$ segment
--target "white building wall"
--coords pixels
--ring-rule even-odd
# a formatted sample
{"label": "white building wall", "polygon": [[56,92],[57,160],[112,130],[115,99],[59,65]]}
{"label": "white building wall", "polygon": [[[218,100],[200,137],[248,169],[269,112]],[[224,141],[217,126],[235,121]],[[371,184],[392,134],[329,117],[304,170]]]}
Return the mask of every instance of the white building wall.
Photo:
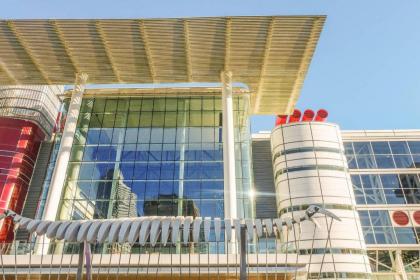
{"label": "white building wall", "polygon": [[314,224],[306,222],[301,224],[301,229],[292,230],[284,237],[288,250],[300,252],[302,259],[307,259],[309,272],[316,278],[324,279],[329,278],[333,275],[337,279],[342,278],[367,279],[370,274],[369,262],[366,253],[366,248],[357,211],[355,209],[355,201],[339,128],[337,125],[323,122],[301,122],[281,125],[273,129],[271,136],[271,143],[276,192],[277,209],[281,219],[288,216],[301,217],[308,205],[317,204],[329,210],[341,218],[341,221],[334,221],[331,225],[331,219],[316,214],[316,220],[321,227],[315,229]]}

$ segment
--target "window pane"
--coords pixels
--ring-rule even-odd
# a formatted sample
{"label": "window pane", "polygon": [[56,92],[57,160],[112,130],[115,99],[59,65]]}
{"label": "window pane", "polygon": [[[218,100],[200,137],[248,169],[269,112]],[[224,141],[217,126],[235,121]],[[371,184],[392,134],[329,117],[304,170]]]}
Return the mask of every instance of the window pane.
{"label": "window pane", "polygon": [[361,179],[363,183],[363,187],[366,189],[367,188],[373,189],[371,188],[381,188],[381,184],[379,175],[374,174],[370,174],[368,175],[361,175]]}
{"label": "window pane", "polygon": [[401,244],[417,244],[416,236],[414,231],[413,228],[409,227],[396,227],[394,228],[397,236],[398,243]]}
{"label": "window pane", "polygon": [[411,155],[394,155],[394,157],[395,163],[397,168],[413,168],[414,166],[413,159],[412,161]]}
{"label": "window pane", "polygon": [[391,141],[393,142],[389,142],[391,147],[392,153],[395,154],[409,154],[409,150],[408,147],[407,142],[403,141]]}
{"label": "window pane", "polygon": [[378,210],[370,210],[369,212],[371,220],[372,225],[375,226],[392,226],[388,211]]}
{"label": "window pane", "polygon": [[375,157],[378,168],[395,168],[395,166],[391,155],[375,155]]}
{"label": "window pane", "polygon": [[404,196],[403,192],[399,189],[384,189],[384,191],[386,198],[388,204],[405,204]]}
{"label": "window pane", "polygon": [[380,176],[383,187],[384,188],[400,188],[400,183],[397,174],[381,174]]}
{"label": "window pane", "polygon": [[357,161],[359,169],[369,169],[376,168],[376,164],[373,156],[371,155],[357,155]]}
{"label": "window pane", "polygon": [[420,155],[413,155],[414,164],[416,168],[420,168]]}
{"label": "window pane", "polygon": [[394,232],[392,227],[374,227],[374,231],[377,244],[397,244]]}
{"label": "window pane", "polygon": [[345,142],[343,143],[344,145],[345,154],[347,155],[352,155],[354,154],[353,147],[352,143],[350,142]]}
{"label": "window pane", "polygon": [[420,141],[409,141],[408,144],[410,148],[411,152],[411,153],[416,154],[420,154]]}
{"label": "window pane", "polygon": [[355,153],[359,155],[373,154],[373,151],[370,142],[353,142]]}
{"label": "window pane", "polygon": [[390,148],[388,144],[388,142],[372,142],[372,147],[375,154],[390,154],[391,152]]}
{"label": "window pane", "polygon": [[367,210],[360,210],[362,211],[358,211],[362,227],[363,226],[371,226],[370,220],[369,218],[369,214]]}
{"label": "window pane", "polygon": [[97,147],[99,146],[85,146],[83,157],[83,161],[92,161],[96,160],[97,155]]}

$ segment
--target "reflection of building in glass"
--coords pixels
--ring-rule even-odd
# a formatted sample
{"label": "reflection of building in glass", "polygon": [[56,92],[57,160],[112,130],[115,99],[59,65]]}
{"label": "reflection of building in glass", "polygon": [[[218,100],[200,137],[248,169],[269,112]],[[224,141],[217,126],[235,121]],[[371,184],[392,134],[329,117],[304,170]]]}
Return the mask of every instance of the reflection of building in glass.
{"label": "reflection of building in glass", "polygon": [[194,200],[188,199],[179,200],[176,195],[159,195],[156,199],[152,199],[144,201],[144,208],[143,212],[145,216],[153,216],[157,215],[162,216],[185,216],[200,217],[200,209],[195,205]]}
{"label": "reflection of building in glass", "polygon": [[113,198],[112,197],[113,202],[112,217],[115,218],[138,217],[136,206],[137,199],[137,195],[131,191],[131,189],[126,185],[125,185],[123,181],[118,181],[115,194]]}
{"label": "reflection of building in glass", "polygon": [[[136,215],[182,215],[224,217],[223,157],[221,115],[221,100],[219,95],[204,96],[204,94],[190,97],[122,97],[115,98],[95,96],[83,99],[76,135],[71,154],[65,192],[62,202],[61,218],[71,217],[70,212],[81,208],[74,205],[84,204],[87,212],[91,212],[90,208],[94,205],[94,218],[129,217]],[[240,95],[234,98],[236,162],[238,202],[238,210],[241,217],[252,217],[252,204],[249,196],[251,185],[249,142],[249,127],[247,113],[247,98]],[[83,196],[73,195],[72,185],[76,185],[83,192]]]}

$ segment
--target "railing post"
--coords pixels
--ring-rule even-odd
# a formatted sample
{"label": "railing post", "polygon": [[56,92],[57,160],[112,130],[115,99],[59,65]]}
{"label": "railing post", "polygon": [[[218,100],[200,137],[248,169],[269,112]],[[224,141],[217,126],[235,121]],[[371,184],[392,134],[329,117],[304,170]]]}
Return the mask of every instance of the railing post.
{"label": "railing post", "polygon": [[245,225],[241,225],[240,232],[240,241],[239,239],[240,245],[240,280],[246,280],[247,278],[247,264],[246,260],[247,248],[247,240],[246,227]]}
{"label": "railing post", "polygon": [[79,246],[79,253],[78,266],[77,271],[76,280],[82,280],[83,276],[84,257],[85,244],[83,241]]}

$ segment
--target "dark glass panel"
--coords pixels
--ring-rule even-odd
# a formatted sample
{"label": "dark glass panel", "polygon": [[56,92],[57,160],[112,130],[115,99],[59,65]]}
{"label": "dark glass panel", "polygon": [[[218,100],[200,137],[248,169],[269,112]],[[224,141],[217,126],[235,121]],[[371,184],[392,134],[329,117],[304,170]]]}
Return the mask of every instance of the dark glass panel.
{"label": "dark glass panel", "polygon": [[404,193],[408,204],[416,204],[420,203],[420,182],[418,177],[417,174],[401,174],[399,175],[403,190]]}
{"label": "dark glass panel", "polygon": [[93,173],[92,180],[102,180],[111,179],[113,178],[114,168],[114,164],[112,163],[96,163],[94,168]]}
{"label": "dark glass panel", "polygon": [[95,181],[97,182],[93,182],[92,185],[96,190],[96,199],[99,200],[105,199],[109,199],[111,198],[112,182],[113,181]]}

